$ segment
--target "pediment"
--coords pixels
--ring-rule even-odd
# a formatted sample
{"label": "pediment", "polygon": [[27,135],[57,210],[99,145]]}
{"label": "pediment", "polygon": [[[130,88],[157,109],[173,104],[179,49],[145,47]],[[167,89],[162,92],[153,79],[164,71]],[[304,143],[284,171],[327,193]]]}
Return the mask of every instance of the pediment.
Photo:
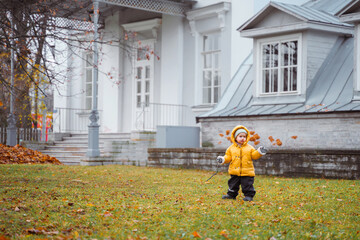
{"label": "pediment", "polygon": [[272,8],[268,10],[268,14],[267,14],[261,18],[258,19],[248,26],[246,29],[262,28],[275,27],[287,25],[289,24],[300,23],[304,21],[303,19],[300,19],[294,16],[279,10],[275,8]]}

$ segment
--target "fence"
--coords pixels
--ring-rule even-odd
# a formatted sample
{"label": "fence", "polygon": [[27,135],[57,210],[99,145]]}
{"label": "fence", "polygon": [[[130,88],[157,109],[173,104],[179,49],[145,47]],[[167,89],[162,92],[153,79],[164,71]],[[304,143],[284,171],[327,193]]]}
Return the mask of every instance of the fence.
{"label": "fence", "polygon": [[[19,142],[22,141],[40,141],[41,139],[41,129],[27,128],[18,128],[17,131],[17,144],[21,143]],[[1,127],[0,130],[0,143],[2,144],[6,144],[7,136],[7,130],[5,127]]]}
{"label": "fence", "polygon": [[[91,110],[84,109],[68,108],[55,108],[53,114],[53,127],[54,131],[62,133],[66,132],[77,133],[87,133],[88,131],[88,126],[90,122],[89,118],[91,111]],[[101,109],[100,111],[99,109],[99,122],[98,122],[101,126],[102,113]]]}
{"label": "fence", "polygon": [[178,126],[195,126],[195,116],[189,106],[183,105],[170,104],[150,103],[142,103],[140,108],[137,109],[135,120],[135,128],[138,130],[156,131],[156,127],[159,125]]}

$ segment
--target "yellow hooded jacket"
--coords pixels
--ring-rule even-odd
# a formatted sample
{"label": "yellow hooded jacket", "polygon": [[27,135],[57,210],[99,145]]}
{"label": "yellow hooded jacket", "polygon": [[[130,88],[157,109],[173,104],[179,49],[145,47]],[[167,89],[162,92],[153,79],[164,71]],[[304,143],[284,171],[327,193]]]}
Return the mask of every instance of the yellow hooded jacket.
{"label": "yellow hooded jacket", "polygon": [[[225,161],[223,164],[230,163],[228,171],[230,175],[245,176],[255,176],[255,172],[253,164],[253,160],[259,159],[262,155],[250,145],[248,143],[250,136],[248,129],[240,125],[235,127],[232,131],[231,136],[231,141],[233,144],[227,149],[224,157]],[[245,142],[240,146],[236,142],[234,134],[240,128],[246,129],[247,133],[247,138]]]}

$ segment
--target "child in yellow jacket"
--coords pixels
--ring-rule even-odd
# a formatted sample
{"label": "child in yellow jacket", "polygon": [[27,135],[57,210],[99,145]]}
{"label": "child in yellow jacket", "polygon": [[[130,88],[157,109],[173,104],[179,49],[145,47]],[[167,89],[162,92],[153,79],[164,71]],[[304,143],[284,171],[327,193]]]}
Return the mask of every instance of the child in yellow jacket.
{"label": "child in yellow jacket", "polygon": [[217,161],[222,164],[230,163],[228,171],[231,176],[228,182],[229,188],[227,194],[222,197],[224,199],[236,199],[241,185],[241,188],[245,198],[242,199],[245,201],[252,201],[254,196],[256,192],[253,185],[254,181],[255,172],[253,164],[253,160],[259,159],[262,156],[266,154],[267,150],[266,148],[261,146],[256,151],[253,146],[249,145],[248,143],[250,136],[248,129],[240,125],[235,127],[232,131],[231,136],[231,142],[233,143],[226,151],[225,156],[218,156]]}

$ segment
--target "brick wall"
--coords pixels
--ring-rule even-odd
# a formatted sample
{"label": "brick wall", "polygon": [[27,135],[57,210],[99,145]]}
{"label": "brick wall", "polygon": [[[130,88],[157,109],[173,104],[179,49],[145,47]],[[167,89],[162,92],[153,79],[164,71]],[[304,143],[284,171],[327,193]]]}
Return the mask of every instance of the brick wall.
{"label": "brick wall", "polygon": [[[257,161],[254,161],[255,170],[256,174],[263,175],[270,175],[292,177],[305,177],[328,178],[351,179],[360,179],[360,150],[291,150],[275,149]],[[224,155],[225,149],[213,148],[195,148],[181,149],[177,148],[173,149],[165,148],[148,148],[148,161],[147,165],[153,167],[188,168],[210,170],[216,170],[216,157],[220,155]],[[227,171],[227,166],[221,166],[219,171]]]}
{"label": "brick wall", "polygon": [[[337,149],[360,150],[360,112],[352,113],[332,113],[300,115],[264,116],[243,117],[223,118],[216,118],[200,119],[201,127],[202,143],[212,143],[215,148],[225,148],[229,146],[230,142],[225,138],[227,130],[231,131],[236,125],[243,125],[251,131],[255,131],[261,137],[259,146],[262,145],[272,149]],[[268,138],[271,136],[282,141],[282,146],[273,145]],[[296,136],[296,139],[291,137]]]}

